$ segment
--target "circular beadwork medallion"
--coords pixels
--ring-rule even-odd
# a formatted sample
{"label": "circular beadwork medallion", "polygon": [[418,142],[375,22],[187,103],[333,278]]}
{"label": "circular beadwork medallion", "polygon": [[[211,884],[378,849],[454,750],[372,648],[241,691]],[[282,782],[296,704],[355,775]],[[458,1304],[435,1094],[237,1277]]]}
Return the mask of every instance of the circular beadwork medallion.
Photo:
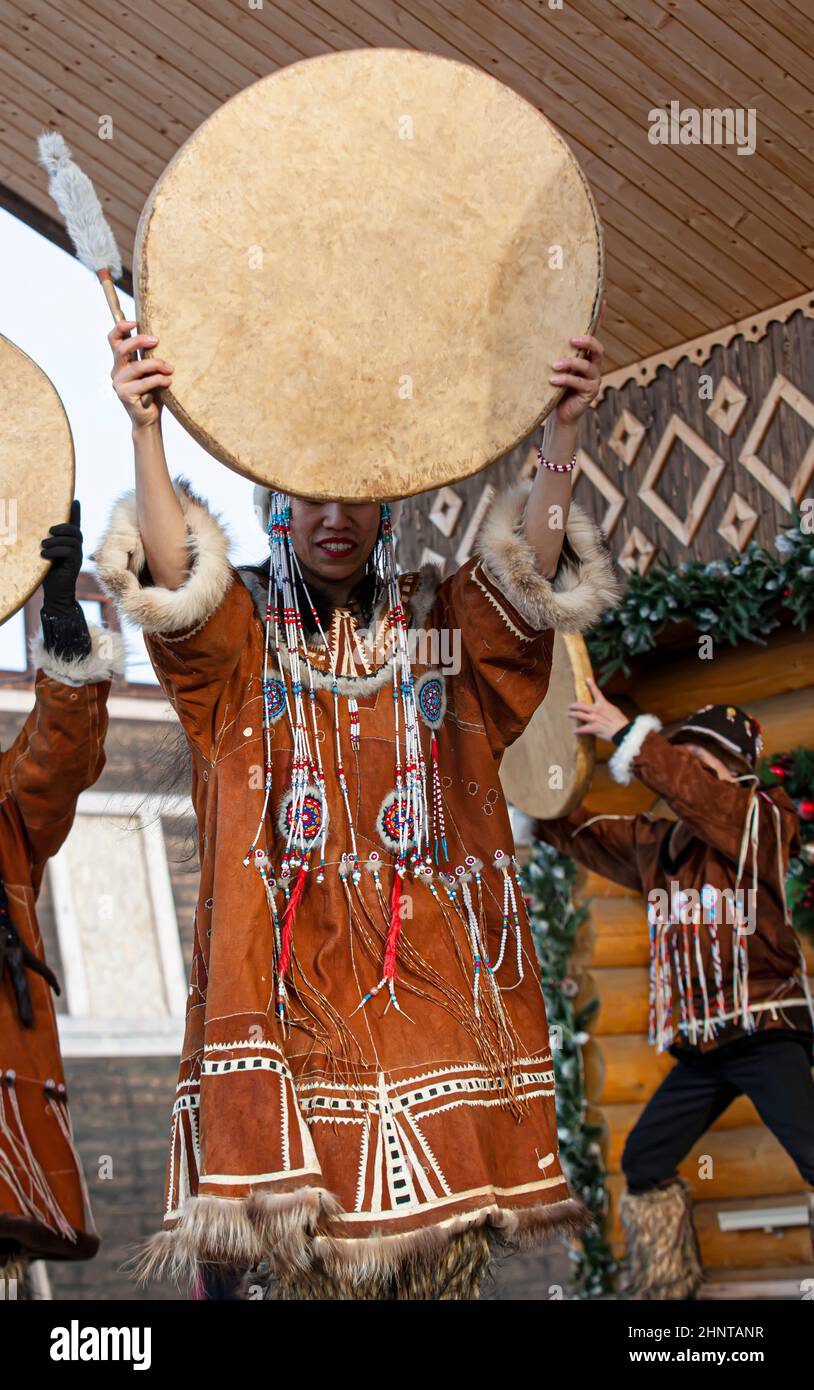
{"label": "circular beadwork medallion", "polygon": [[309,786],[302,797],[298,800],[296,812],[297,825],[292,829],[295,813],[293,789],[285,794],[281,802],[278,820],[278,827],[281,835],[288,841],[290,833],[292,845],[304,844],[309,847],[320,838],[328,823],[327,806],[323,808],[322,798],[317,787]]}
{"label": "circular beadwork medallion", "polygon": [[419,714],[427,726],[435,730],[439,729],[443,721],[446,710],[446,692],[443,674],[436,671],[427,671],[416,681],[416,701]]}
{"label": "circular beadwork medallion", "polygon": [[[395,791],[384,799],[380,808],[377,819],[377,830],[385,848],[398,855],[401,847],[400,836],[405,807],[403,794],[400,802]],[[415,843],[415,835],[413,817],[411,812],[407,819],[407,833],[406,848],[412,848]]]}
{"label": "circular beadwork medallion", "polygon": [[271,678],[265,682],[266,702],[269,720],[273,723],[282,717],[286,709],[286,691],[283,682],[277,679]]}

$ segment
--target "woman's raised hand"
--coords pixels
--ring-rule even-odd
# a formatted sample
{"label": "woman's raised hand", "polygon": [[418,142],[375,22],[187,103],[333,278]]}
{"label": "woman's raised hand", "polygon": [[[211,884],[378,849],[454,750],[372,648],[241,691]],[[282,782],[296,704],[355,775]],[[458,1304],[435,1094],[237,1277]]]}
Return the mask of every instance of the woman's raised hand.
{"label": "woman's raised hand", "polygon": [[159,340],[154,336],[138,333],[130,336],[131,330],[138,327],[134,321],[123,320],[115,325],[107,337],[115,360],[111,375],[113,387],[131,419],[134,429],[140,429],[159,424],[162,405],[158,391],[171,385],[173,367],[163,359],[150,355],[131,361],[131,355],[136,349],[152,355]]}
{"label": "woman's raised hand", "polygon": [[[556,409],[555,416],[560,425],[574,425],[590,406],[600,391],[601,385],[604,348],[597,335],[579,335],[570,339],[571,346],[583,351],[586,356],[564,358],[554,363],[555,374],[548,379],[551,384],[565,387],[565,391]],[[596,334],[600,333],[604,320],[607,301],[603,300],[596,327]]]}

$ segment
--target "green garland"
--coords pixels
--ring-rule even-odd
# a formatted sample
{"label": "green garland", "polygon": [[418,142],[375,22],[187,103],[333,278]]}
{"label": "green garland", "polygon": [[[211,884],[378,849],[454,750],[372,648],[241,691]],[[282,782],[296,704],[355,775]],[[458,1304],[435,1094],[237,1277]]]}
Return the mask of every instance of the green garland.
{"label": "green garland", "polygon": [[607,1194],[600,1142],[602,1127],[587,1123],[580,1048],[587,1039],[585,1029],[599,1007],[596,998],[577,1012],[573,1002],[578,987],[568,974],[577,930],[590,914],[587,904],[573,905],[572,888],[578,870],[575,863],[541,841],[535,841],[523,875],[528,912],[541,969],[541,976],[550,1032],[557,1029],[558,1046],[552,1046],[556,1084],[556,1106],[561,1160],[573,1194],[582,1200],[595,1218],[595,1227],[580,1236],[580,1245],[569,1252],[574,1265],[573,1296],[579,1300],[607,1296],[612,1292],[615,1261],[602,1229],[607,1213]]}
{"label": "green garland", "polygon": [[791,615],[794,624],[804,630],[814,610],[814,536],[802,532],[800,511],[795,511],[793,525],[775,538],[776,556],[753,543],[742,555],[705,563],[696,561],[673,564],[658,562],[645,575],[631,574],[621,605],[604,613],[587,637],[588,648],[601,683],[620,670],[630,675],[628,659],[652,650],[666,624],[689,621],[699,630],[733,646],[743,641],[765,646],[767,636]]}
{"label": "green garland", "polygon": [[786,883],[787,898],[795,929],[814,940],[814,749],[798,748],[789,753],[780,753],[769,759],[759,769],[761,785],[767,788],[781,786],[794,803],[799,816],[801,847],[800,854],[791,858]]}

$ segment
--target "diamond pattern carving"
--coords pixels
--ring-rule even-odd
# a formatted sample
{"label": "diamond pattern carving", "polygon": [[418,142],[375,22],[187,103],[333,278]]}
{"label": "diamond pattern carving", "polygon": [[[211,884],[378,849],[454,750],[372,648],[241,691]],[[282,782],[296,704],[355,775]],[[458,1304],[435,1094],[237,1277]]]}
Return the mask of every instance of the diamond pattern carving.
{"label": "diamond pattern carving", "polygon": [[751,537],[758,520],[758,514],[745,498],[735,492],[730,499],[717,531],[736,551],[741,552]]}
{"label": "diamond pattern carving", "polygon": [[456,526],[464,504],[462,499],[449,485],[440,489],[437,494],[435,504],[429,515],[429,519],[446,538],[451,536]]}
{"label": "diamond pattern carving", "polygon": [[419,567],[429,564],[433,565],[440,570],[442,575],[445,574],[447,561],[445,556],[427,546],[424,546],[419,562]]}
{"label": "diamond pattern carving", "polygon": [[626,504],[626,500],[624,496],[584,449],[579,449],[573,477],[574,485],[582,473],[584,474],[608,504],[600,525],[609,539],[612,535]]}
{"label": "diamond pattern carving", "polygon": [[657,552],[657,548],[638,527],[633,527],[627,540],[619,556],[619,563],[624,570],[629,573],[637,572],[644,575],[647,571]]}
{"label": "diamond pattern carving", "polygon": [[718,385],[706,413],[726,436],[731,436],[740,420],[748,402],[748,397],[730,378],[724,375]]}
{"label": "diamond pattern carving", "polygon": [[[725,461],[680,417],[673,413],[649,465],[638,494],[644,503],[683,545],[688,546],[692,543],[712,500],[725,468]],[[680,439],[707,468],[706,478],[694,495],[686,518],[682,520],[662,497],[655,491],[655,487],[668,460],[676,439]]]}
{"label": "diamond pattern carving", "polygon": [[646,428],[631,411],[625,408],[622,412],[608,439],[608,445],[627,466],[632,466],[640,448],[646,432]]}
{"label": "diamond pattern carving", "polygon": [[778,374],[770,386],[741,451],[739,461],[785,510],[791,512],[793,503],[799,503],[814,472],[814,436],[805,452],[790,485],[786,485],[759,456],[758,451],[782,402],[786,403],[814,428],[814,403],[782,375]]}
{"label": "diamond pattern carving", "polygon": [[475,509],[455,554],[456,563],[461,566],[469,559],[473,545],[482,522],[496,493],[496,488],[491,484],[486,484],[476,505]]}

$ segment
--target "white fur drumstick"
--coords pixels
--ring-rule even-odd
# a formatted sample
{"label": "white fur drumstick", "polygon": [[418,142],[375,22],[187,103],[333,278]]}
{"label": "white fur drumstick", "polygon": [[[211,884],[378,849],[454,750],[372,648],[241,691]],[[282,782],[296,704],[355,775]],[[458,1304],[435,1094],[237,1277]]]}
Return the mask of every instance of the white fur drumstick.
{"label": "white fur drumstick", "polygon": [[[114,282],[122,273],[121,256],[112,230],[105,216],[91,180],[72,159],[71,151],[60,132],[48,131],[38,136],[38,156],[49,177],[49,192],[62,216],[79,261],[96,274],[101,284],[115,322],[121,322],[124,316]],[[148,394],[141,398],[145,406],[151,402]]]}

